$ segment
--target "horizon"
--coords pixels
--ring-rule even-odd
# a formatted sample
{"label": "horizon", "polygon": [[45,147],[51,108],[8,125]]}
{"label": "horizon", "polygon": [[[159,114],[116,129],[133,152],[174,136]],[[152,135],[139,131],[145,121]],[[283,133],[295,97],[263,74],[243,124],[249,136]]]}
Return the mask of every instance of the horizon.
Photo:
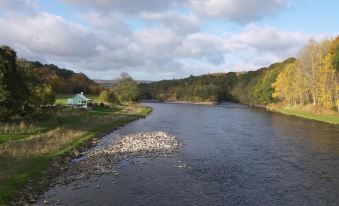
{"label": "horizon", "polygon": [[138,80],[154,81],[185,78],[191,75],[195,76],[216,73],[239,72],[247,68],[255,70],[297,55],[310,39],[320,40],[324,38],[333,38],[338,35],[339,23],[332,20],[338,17],[336,10],[339,6],[339,2],[327,0],[311,2],[304,0],[257,0],[253,1],[217,0],[202,0],[165,1],[153,0],[141,1],[123,0],[101,1],[57,0],[50,1],[36,0],[0,0],[0,26],[7,29],[0,30],[0,44],[10,46],[16,50],[19,58],[24,58],[33,61],[39,61],[44,64],[53,64],[77,72],[82,72],[92,79],[107,80],[115,80],[121,72],[127,72],[134,78]]}

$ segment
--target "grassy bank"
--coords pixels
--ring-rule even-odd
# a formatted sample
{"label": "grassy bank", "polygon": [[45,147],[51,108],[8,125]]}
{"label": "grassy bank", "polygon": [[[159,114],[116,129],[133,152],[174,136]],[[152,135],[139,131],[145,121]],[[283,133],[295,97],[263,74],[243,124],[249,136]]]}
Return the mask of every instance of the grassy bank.
{"label": "grassy bank", "polygon": [[309,105],[307,106],[290,106],[290,107],[282,105],[274,104],[272,104],[268,106],[269,110],[281,113],[288,115],[300,117],[313,120],[324,122],[332,124],[338,124],[339,126],[339,113],[329,110],[325,110],[325,109]]}
{"label": "grassy bank", "polygon": [[136,105],[132,106],[119,107],[111,108],[101,107],[88,111],[77,110],[61,111],[53,113],[41,120],[31,122],[9,123],[0,125],[0,205],[8,205],[20,192],[28,183],[34,187],[38,187],[40,183],[40,178],[46,169],[57,160],[71,153],[76,152],[76,149],[80,147],[93,138],[102,136],[106,133],[114,130],[136,119],[146,117],[152,109]]}

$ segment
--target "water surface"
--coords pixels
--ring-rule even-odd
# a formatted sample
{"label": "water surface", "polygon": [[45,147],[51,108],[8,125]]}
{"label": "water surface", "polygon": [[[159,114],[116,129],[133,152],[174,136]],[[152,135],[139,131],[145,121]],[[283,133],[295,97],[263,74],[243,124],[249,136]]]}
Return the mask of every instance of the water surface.
{"label": "water surface", "polygon": [[146,103],[154,109],[151,115],[145,119],[136,121],[103,138],[96,149],[109,145],[116,136],[156,130],[164,131],[176,136],[183,144],[178,154],[171,157],[165,157],[153,159],[140,158],[132,160],[127,160],[117,165],[118,178],[112,174],[96,177],[91,177],[88,181],[80,183],[81,188],[75,190],[73,185],[52,187],[40,200],[61,200],[61,205],[339,205],[339,127],[323,123],[292,117],[251,108],[236,104],[227,103],[213,106],[174,104]]}

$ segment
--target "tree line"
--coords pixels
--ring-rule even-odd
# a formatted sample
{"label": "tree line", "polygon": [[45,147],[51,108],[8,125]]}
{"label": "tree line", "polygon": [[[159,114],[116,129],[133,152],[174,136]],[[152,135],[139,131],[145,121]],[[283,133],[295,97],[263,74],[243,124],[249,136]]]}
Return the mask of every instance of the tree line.
{"label": "tree line", "polygon": [[5,120],[11,118],[18,115],[24,115],[41,109],[40,105],[53,104],[55,101],[55,97],[52,90],[51,86],[45,82],[41,74],[33,71],[25,67],[18,65],[16,61],[16,52],[9,47],[5,46],[0,46],[0,120]]}
{"label": "tree line", "polygon": [[278,100],[284,102],[288,105],[305,105],[309,104],[339,111],[339,42],[339,37],[333,41],[327,39],[320,42],[311,41],[303,51],[299,55],[296,61],[284,68],[284,70],[279,74],[275,83],[273,84],[275,91],[272,96]]}
{"label": "tree line", "polygon": [[141,98],[150,99],[157,99],[163,101],[191,101],[198,102],[211,101],[215,102],[226,101],[234,101],[246,104],[254,104],[265,105],[279,102],[289,105],[305,105],[310,104],[326,108],[339,110],[339,79],[338,75],[339,71],[339,37],[333,40],[327,39],[319,42],[312,40],[309,43],[300,53],[296,58],[290,58],[282,62],[276,63],[264,68],[253,71],[237,73],[233,72],[217,74],[210,74],[198,76],[192,76],[182,79],[165,80],[156,82],[139,85],[141,92]]}
{"label": "tree line", "polygon": [[212,102],[229,101],[236,101],[245,104],[266,104],[273,101],[272,93],[273,89],[272,84],[282,69],[288,64],[295,60],[291,58],[283,62],[279,63],[273,64],[267,68],[262,68],[256,71],[242,72],[235,72],[223,73],[209,74],[198,76],[192,76],[182,79],[166,80],[150,83],[146,83],[140,84],[141,98],[150,99],[157,99],[163,101],[187,101],[204,102],[208,101]]}
{"label": "tree line", "polygon": [[76,73],[70,70],[60,68],[55,65],[51,64],[42,64],[39,62],[34,62],[20,59],[22,60],[17,60],[17,65],[28,70],[41,74],[45,82],[51,86],[53,91],[57,93],[73,94],[83,92],[89,94],[99,94],[101,90],[101,86],[97,83],[92,80],[82,73]]}

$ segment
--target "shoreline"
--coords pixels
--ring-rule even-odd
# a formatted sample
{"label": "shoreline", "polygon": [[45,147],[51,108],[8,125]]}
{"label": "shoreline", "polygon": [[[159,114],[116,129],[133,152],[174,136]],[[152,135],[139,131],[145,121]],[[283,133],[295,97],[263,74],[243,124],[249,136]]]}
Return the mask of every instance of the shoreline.
{"label": "shoreline", "polygon": [[164,101],[164,103],[175,104],[185,104],[200,105],[216,105],[220,103],[216,102],[198,102],[182,101]]}
{"label": "shoreline", "polygon": [[220,102],[206,101],[207,102],[201,101],[196,101],[198,102],[190,101],[162,101],[154,99],[143,99],[139,100],[139,103],[160,103],[177,104],[184,104],[201,105],[215,105],[220,104]]}
{"label": "shoreline", "polygon": [[[305,108],[289,109],[283,108],[284,106],[283,105],[273,104],[266,105],[258,104],[241,104],[243,103],[229,101],[230,102],[247,106],[251,108],[254,108],[282,114],[310,120],[326,123],[335,125],[339,125],[339,113],[335,114],[333,110],[333,114],[319,113],[312,112],[302,110]],[[140,102],[151,103],[159,103],[178,104],[182,104],[203,105],[216,105],[224,103],[222,102],[202,102],[180,101],[170,101],[148,100],[143,100]]]}
{"label": "shoreline", "polygon": [[[136,158],[155,158],[163,156],[171,156],[177,153],[180,146],[181,146],[176,137],[166,132],[156,130],[149,132],[142,132],[119,136],[114,139],[116,140],[104,148],[100,147],[91,151],[90,152],[88,147],[81,156],[71,158],[72,160],[77,159],[82,159],[75,164],[69,163],[65,163],[64,167],[65,169],[56,178],[51,180],[50,188],[51,188],[57,185],[69,185],[76,181],[87,181],[91,175],[99,176],[112,173],[113,172],[117,176],[114,166],[125,160]],[[40,200],[45,199],[40,196]]]}
{"label": "shoreline", "polygon": [[333,125],[339,125],[339,113],[337,114],[333,112],[334,113],[317,113],[308,111],[304,111],[307,109],[304,107],[296,107],[286,108],[286,106],[279,105],[275,104],[270,104],[272,105],[268,105],[267,109],[268,111],[277,113],[289,116],[291,116],[299,118],[321,122]]}
{"label": "shoreline", "polygon": [[[152,108],[146,106],[138,105],[141,111],[129,111],[126,106],[126,111],[120,111],[116,113],[109,114],[111,115],[120,116],[115,120],[107,124],[104,122],[94,127],[93,130],[86,133],[74,142],[72,142],[57,150],[50,153],[42,154],[39,156],[33,156],[28,159],[30,165],[25,168],[20,170],[8,179],[4,181],[0,188],[0,205],[23,205],[26,203],[35,204],[38,198],[40,193],[44,191],[51,186],[51,184],[56,177],[64,171],[71,159],[79,157],[81,153],[95,146],[101,138],[130,123],[139,119],[145,118],[152,112]],[[22,172],[26,173],[24,177],[22,177]]]}

